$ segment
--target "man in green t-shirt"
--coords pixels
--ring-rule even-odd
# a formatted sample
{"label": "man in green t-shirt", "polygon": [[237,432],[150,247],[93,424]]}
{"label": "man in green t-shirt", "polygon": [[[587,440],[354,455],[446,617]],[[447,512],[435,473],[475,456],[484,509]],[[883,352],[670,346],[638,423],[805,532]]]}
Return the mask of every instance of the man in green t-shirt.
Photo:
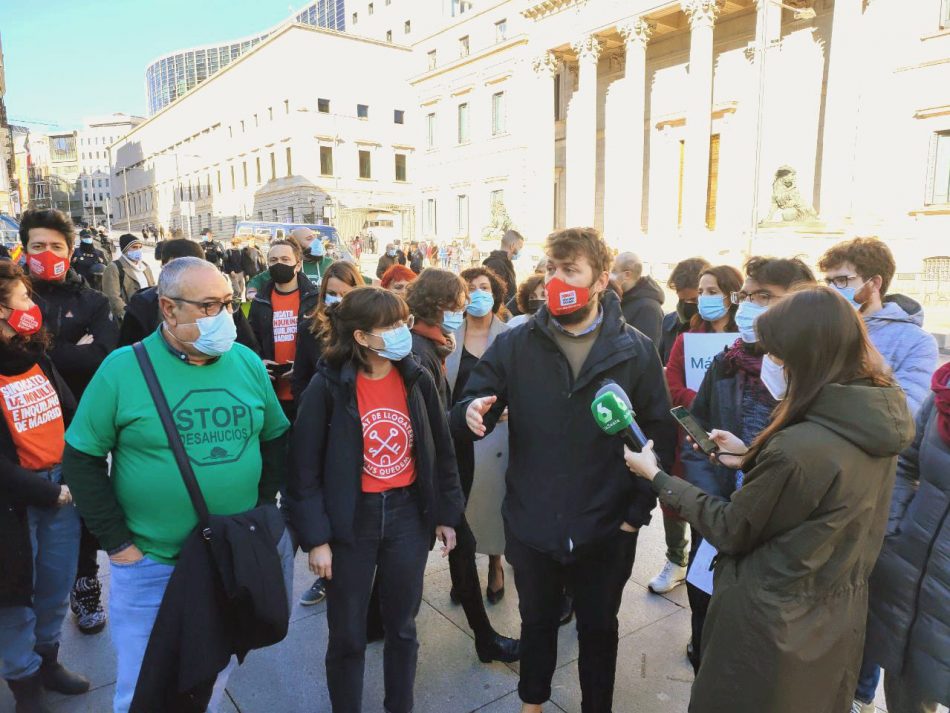
{"label": "man in green t-shirt", "polygon": [[[111,627],[118,665],[114,709],[125,712],[131,702],[148,639],[182,545],[198,520],[131,346],[114,351],[97,371],[67,432],[63,471],[81,513],[111,559]],[[143,340],[211,514],[237,514],[274,499],[286,472],[286,435],[289,427],[259,356],[235,341],[232,285],[210,262],[187,256],[167,264],[159,277],[158,294],[163,321],[158,330]],[[279,546],[285,562],[293,556],[287,535]],[[111,478],[106,461],[111,452]]]}

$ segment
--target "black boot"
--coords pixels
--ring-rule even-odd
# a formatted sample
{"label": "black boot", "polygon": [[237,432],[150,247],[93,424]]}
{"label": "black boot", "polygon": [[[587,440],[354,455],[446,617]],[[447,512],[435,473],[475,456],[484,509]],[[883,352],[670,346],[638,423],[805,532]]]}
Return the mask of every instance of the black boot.
{"label": "black boot", "polygon": [[476,638],[476,650],[479,660],[483,663],[489,663],[494,660],[506,663],[510,663],[520,660],[520,640],[503,636],[493,631],[490,637],[482,639]]}
{"label": "black boot", "polygon": [[42,658],[42,662],[39,673],[43,687],[49,690],[68,695],[77,695],[87,692],[90,687],[90,681],[81,675],[71,672],[58,662],[59,643],[55,644],[36,646],[36,653]]}
{"label": "black boot", "polygon": [[13,694],[16,702],[15,713],[53,713],[47,702],[44,690],[41,683],[39,671],[28,678],[6,681]]}

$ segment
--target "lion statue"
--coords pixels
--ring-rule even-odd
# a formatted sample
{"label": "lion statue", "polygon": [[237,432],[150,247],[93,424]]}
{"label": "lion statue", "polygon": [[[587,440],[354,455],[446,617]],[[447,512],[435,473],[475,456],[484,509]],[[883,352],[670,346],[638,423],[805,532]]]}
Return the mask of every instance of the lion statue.
{"label": "lion statue", "polygon": [[797,172],[791,166],[780,166],[776,172],[772,187],[771,207],[769,214],[769,222],[800,222],[817,219],[817,212],[803,200],[797,186]]}

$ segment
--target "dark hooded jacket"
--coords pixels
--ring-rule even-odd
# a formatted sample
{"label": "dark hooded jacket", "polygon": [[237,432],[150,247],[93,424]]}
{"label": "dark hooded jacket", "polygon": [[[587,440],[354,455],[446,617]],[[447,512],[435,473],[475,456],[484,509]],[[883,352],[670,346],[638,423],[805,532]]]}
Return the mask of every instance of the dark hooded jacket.
{"label": "dark hooded jacket", "polygon": [[851,706],[861,664],[868,603],[868,580],[880,550],[887,521],[897,455],[912,441],[913,426],[903,393],[897,386],[878,387],[858,383],[827,386],[821,391],[801,422],[785,427],[768,441],[745,476],[743,486],[726,502],[682,480],[659,472],[652,483],[662,502],[691,523],[720,552],[715,564],[714,590],[703,631],[702,663],[692,688],[690,713],[798,713],[840,713]]}
{"label": "dark hooded jacket", "polygon": [[506,299],[514,297],[517,291],[517,279],[513,263],[507,251],[499,249],[492,251],[482,264],[494,272],[499,277],[500,277],[505,285],[506,293]]}
{"label": "dark hooded jacket", "polygon": [[[274,360],[274,344],[272,295],[275,288],[274,282],[270,278],[252,300],[248,318],[251,328],[260,347],[260,354],[263,359]],[[306,315],[312,312],[317,304],[318,296],[318,289],[301,270],[297,275],[297,282],[299,293],[299,306],[297,323],[299,336]]]}
{"label": "dark hooded jacket", "polygon": [[608,539],[626,522],[637,528],[649,523],[656,500],[647,483],[631,477],[623,461],[623,441],[602,431],[591,414],[591,404],[605,380],[613,380],[629,397],[639,425],[653,441],[662,462],[672,464],[677,434],[671,415],[669,397],[657,351],[647,338],[624,322],[618,297],[610,291],[602,295],[603,324],[576,380],[567,359],[554,340],[552,318],[545,305],[529,321],[497,336],[471,373],[464,392],[449,413],[454,436],[460,439],[476,439],[466,425],[466,411],[473,398],[494,395],[498,398],[483,420],[490,433],[505,407],[509,406],[509,457],[503,513],[507,530],[525,545],[563,561],[570,561],[572,548]]}
{"label": "dark hooded jacket", "polygon": [[635,285],[623,294],[621,302],[622,311],[627,324],[637,329],[647,336],[659,350],[662,344],[663,316],[662,306],[665,299],[665,294],[660,286],[652,277],[647,276],[641,278]]}

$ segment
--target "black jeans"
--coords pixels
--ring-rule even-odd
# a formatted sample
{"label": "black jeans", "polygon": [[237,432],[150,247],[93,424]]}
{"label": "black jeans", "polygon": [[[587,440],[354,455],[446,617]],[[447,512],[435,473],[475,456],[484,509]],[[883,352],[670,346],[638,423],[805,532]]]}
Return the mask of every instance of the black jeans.
{"label": "black jeans", "polygon": [[[698,673],[701,661],[702,633],[711,599],[710,595],[686,581],[686,588],[691,611],[691,641],[693,649],[693,656],[691,660],[694,669],[694,673]],[[702,541],[702,537],[694,527],[691,531],[691,548],[689,558],[689,565],[691,566],[699,546]]]}
{"label": "black jeans", "polygon": [[630,533],[619,530],[605,540],[575,548],[570,561],[563,562],[529,547],[514,538],[510,531],[506,532],[506,555],[514,570],[522,622],[519,694],[522,702],[541,705],[550,698],[552,676],[555,670],[562,592],[566,584],[573,592],[579,647],[578,669],[582,696],[582,713],[611,713],[618,643],[618,615],[624,587],[630,576],[635,556],[638,533]]}
{"label": "black jeans", "polygon": [[428,532],[421,515],[418,499],[410,487],[376,494],[364,492],[359,498],[354,525],[355,540],[352,544],[332,542],[332,579],[327,582],[327,610],[329,638],[326,660],[328,686],[333,713],[360,713],[362,705],[367,609],[375,572],[380,587],[380,606],[385,632],[384,656],[385,708],[389,713],[411,713],[413,706],[413,694],[418,648],[415,619],[421,604],[424,572],[432,533]]}
{"label": "black jeans", "polygon": [[81,520],[81,533],[79,549],[77,573],[77,578],[90,577],[94,578],[98,576],[99,568],[97,560],[97,555],[99,548],[99,544],[96,538],[88,529],[84,521],[85,520]]}

